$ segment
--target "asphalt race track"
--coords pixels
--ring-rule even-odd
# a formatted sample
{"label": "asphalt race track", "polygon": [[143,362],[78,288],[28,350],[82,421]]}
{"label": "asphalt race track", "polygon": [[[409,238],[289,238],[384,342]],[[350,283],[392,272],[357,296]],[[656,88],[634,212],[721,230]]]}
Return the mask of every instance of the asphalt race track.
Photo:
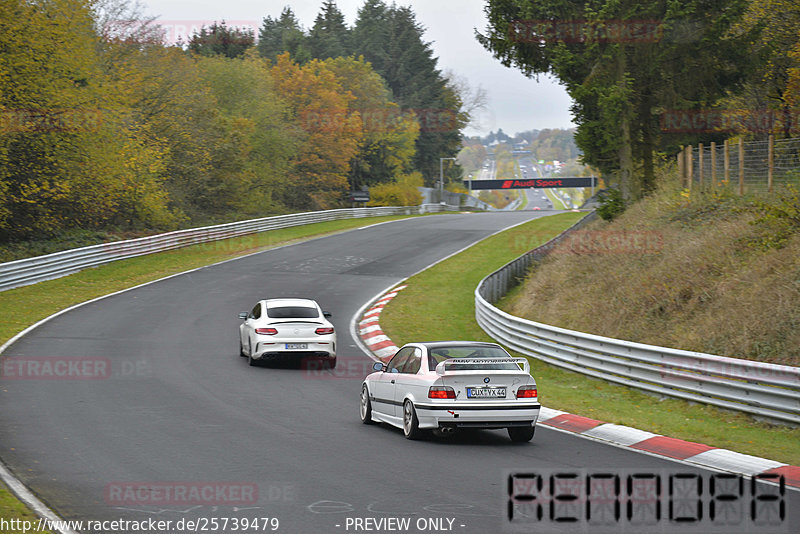
{"label": "asphalt race track", "polygon": [[[96,379],[5,379],[0,380],[0,459],[37,495],[65,519],[141,519],[279,518],[278,532],[299,534],[375,531],[501,533],[507,511],[507,469],[530,473],[587,469],[608,472],[628,469],[657,474],[686,473],[704,479],[706,492],[711,472],[590,441],[540,426],[531,444],[512,445],[505,431],[473,431],[449,440],[406,441],[396,428],[362,425],[358,417],[359,385],[373,362],[357,348],[348,328],[353,315],[376,294],[430,264],[498,230],[549,212],[516,212],[438,215],[372,226],[254,255],[178,276],[88,304],[44,324],[10,347],[3,358],[79,360],[98,367]],[[251,367],[238,354],[237,313],[251,308],[258,298],[301,295],[317,299],[332,314],[339,338],[339,366],[333,371]],[[788,519],[761,526],[734,517],[718,530],[668,521],[666,507],[657,524],[641,527],[556,522],[531,518],[519,532],[797,532],[800,493],[788,491],[784,498]],[[175,495],[212,485],[217,490],[194,500]],[[410,524],[378,522],[390,518],[407,519]],[[138,488],[135,501],[125,500],[130,488]],[[242,532],[230,526],[209,532]],[[262,524],[248,532],[273,531]]]}

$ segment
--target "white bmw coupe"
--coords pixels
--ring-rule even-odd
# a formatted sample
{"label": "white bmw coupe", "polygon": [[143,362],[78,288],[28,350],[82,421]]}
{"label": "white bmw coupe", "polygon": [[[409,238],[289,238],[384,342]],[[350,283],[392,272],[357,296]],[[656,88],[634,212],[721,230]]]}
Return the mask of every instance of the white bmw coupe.
{"label": "white bmw coupe", "polygon": [[403,429],[406,439],[417,439],[426,428],[440,435],[448,434],[459,428],[506,429],[512,441],[525,442],[532,440],[540,408],[536,383],[530,373],[529,362],[523,358],[513,358],[500,346],[492,343],[453,341],[443,342],[409,343],[402,347],[386,365],[376,361],[372,372],[363,380],[360,396],[360,416],[363,423],[383,422]]}

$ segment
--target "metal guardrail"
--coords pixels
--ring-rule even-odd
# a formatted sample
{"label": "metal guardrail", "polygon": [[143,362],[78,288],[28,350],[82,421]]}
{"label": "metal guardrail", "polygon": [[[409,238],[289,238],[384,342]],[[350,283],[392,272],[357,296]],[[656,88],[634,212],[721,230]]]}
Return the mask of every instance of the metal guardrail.
{"label": "metal guardrail", "polygon": [[425,204],[412,207],[386,207],[341,209],[302,213],[262,218],[191,229],[175,231],[157,235],[84,247],[0,264],[0,291],[6,290],[68,275],[86,268],[133,257],[175,249],[195,244],[210,242],[249,234],[301,225],[344,219],[393,215],[431,213],[458,210],[458,206],[438,204]]}
{"label": "metal guardrail", "polygon": [[800,368],[732,358],[649,345],[599,336],[538,323],[508,314],[493,305],[525,276],[533,262],[547,254],[557,242],[588,221],[588,216],[555,239],[515,260],[484,278],[475,290],[476,319],[481,328],[493,338],[515,351],[579,373],[654,393],[748,413],[772,420],[800,424]]}

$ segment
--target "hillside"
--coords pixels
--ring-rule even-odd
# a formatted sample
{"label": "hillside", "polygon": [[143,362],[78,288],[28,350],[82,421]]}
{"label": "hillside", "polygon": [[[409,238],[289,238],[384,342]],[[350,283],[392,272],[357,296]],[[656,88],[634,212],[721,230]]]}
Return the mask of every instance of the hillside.
{"label": "hillside", "polygon": [[785,189],[768,197],[736,196],[724,190],[691,196],[690,202],[675,183],[668,183],[651,196],[633,205],[613,222],[596,221],[548,257],[532,273],[526,283],[500,305],[508,312],[539,322],[632,341],[796,366],[800,365],[800,203],[796,189]]}

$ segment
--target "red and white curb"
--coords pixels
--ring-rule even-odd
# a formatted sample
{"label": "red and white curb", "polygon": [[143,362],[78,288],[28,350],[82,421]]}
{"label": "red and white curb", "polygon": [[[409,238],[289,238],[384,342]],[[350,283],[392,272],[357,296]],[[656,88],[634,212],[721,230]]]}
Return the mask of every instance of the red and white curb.
{"label": "red and white curb", "polygon": [[[749,455],[665,436],[625,426],[613,424],[557,410],[542,407],[538,422],[559,431],[571,433],[586,438],[660,457],[718,471],[730,472],[747,476],[762,475],[782,475],[788,488],[800,489],[800,467]],[[384,308],[406,285],[393,288],[379,296],[363,314],[358,324],[358,332],[361,339],[374,356],[381,361],[387,362],[399,349],[382,330],[379,324],[379,318]]]}
{"label": "red and white curb", "polygon": [[379,317],[385,305],[393,299],[401,290],[407,288],[406,284],[391,289],[377,298],[373,304],[364,313],[358,324],[358,332],[361,339],[369,350],[381,361],[386,362],[397,352],[398,348],[384,333],[381,329],[379,323]]}

